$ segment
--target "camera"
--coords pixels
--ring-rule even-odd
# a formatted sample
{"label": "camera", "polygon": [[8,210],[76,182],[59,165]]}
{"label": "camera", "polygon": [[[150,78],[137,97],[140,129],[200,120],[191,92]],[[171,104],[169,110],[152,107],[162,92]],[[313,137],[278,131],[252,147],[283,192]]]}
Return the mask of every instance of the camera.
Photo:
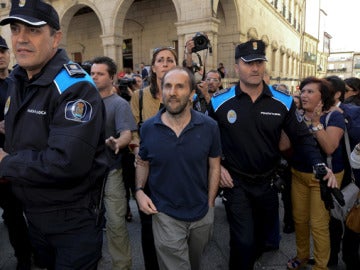
{"label": "camera", "polygon": [[118,80],[119,87],[124,86],[130,87],[131,85],[136,84],[136,79],[134,78],[123,78]]}
{"label": "camera", "polygon": [[192,51],[193,53],[210,48],[210,42],[207,36],[198,32],[192,39],[194,41],[194,45],[195,45],[192,49]]}
{"label": "camera", "polygon": [[314,165],[314,170],[315,176],[320,182],[320,192],[321,198],[325,204],[325,208],[329,210],[334,208],[333,197],[334,197],[341,206],[345,205],[344,197],[341,191],[337,188],[331,188],[327,186],[327,181],[324,181],[323,179],[327,173],[327,170],[324,164],[321,163],[319,164]]}

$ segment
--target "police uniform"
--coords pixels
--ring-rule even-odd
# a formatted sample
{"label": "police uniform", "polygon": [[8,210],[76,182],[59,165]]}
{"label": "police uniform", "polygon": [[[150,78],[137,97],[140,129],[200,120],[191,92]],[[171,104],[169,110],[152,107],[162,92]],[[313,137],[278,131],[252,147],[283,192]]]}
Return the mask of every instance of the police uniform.
{"label": "police uniform", "polygon": [[[0,206],[3,210],[3,218],[8,230],[9,238],[11,244],[18,262],[17,269],[30,269],[31,265],[32,248],[28,234],[28,230],[25,219],[23,215],[23,209],[20,201],[16,198],[11,190],[11,182],[0,178]],[[4,110],[7,94],[8,86],[11,82],[8,78],[4,79],[0,79],[0,121],[4,120]],[[0,147],[3,147],[5,138],[4,134],[0,134]]]}
{"label": "police uniform", "polygon": [[310,163],[314,164],[322,162],[322,158],[311,135],[302,119],[296,115],[296,108],[291,96],[270,88],[264,83],[262,92],[255,102],[251,100],[250,96],[240,90],[239,85],[215,93],[211,101],[210,115],[218,122],[221,132],[223,155],[222,165],[228,170],[234,181],[234,188],[224,190],[225,205],[230,226],[231,237],[230,244],[230,269],[252,269],[256,256],[260,255],[265,244],[266,237],[278,222],[272,217],[277,216],[278,206],[278,198],[277,191],[271,185],[275,170],[281,156],[278,145],[280,140],[281,130],[285,131],[297,150],[306,152]]}
{"label": "police uniform", "polygon": [[23,202],[25,214],[28,220],[31,239],[42,264],[53,270],[56,255],[56,266],[65,269],[92,269],[101,256],[102,232],[100,226],[95,226],[103,181],[107,169],[105,151],[104,125],[105,121],[104,107],[100,96],[91,78],[77,65],[70,62],[64,50],[59,49],[56,54],[39,73],[29,80],[26,71],[19,66],[15,67],[11,75],[14,83],[10,89],[10,95],[5,106],[6,135],[5,150],[9,155],[4,157],[0,165],[0,176],[11,181],[15,195]]}

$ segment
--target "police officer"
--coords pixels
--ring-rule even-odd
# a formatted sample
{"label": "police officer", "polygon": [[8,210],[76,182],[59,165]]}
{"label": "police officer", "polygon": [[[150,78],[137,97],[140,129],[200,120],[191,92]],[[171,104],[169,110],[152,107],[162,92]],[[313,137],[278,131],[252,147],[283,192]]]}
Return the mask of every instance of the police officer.
{"label": "police officer", "polygon": [[[278,222],[278,199],[277,190],[272,187],[275,169],[280,159],[279,142],[282,129],[287,133],[296,150],[306,152],[310,162],[314,165],[323,161],[314,141],[305,124],[295,115],[296,109],[292,97],[273,89],[270,89],[263,81],[265,69],[265,44],[260,40],[252,40],[236,46],[235,57],[235,69],[239,77],[239,84],[219,93],[214,95],[211,101],[210,115],[214,117],[218,122],[221,132],[223,155],[220,186],[224,188],[224,194],[225,206],[230,227],[230,256],[229,269],[253,269],[256,258],[264,251],[266,237]],[[326,178],[329,186],[336,187],[336,179],[329,169]]]}
{"label": "police officer", "polygon": [[[17,270],[31,270],[31,247],[28,233],[28,229],[23,214],[23,209],[20,201],[16,198],[11,190],[11,185],[9,181],[4,179],[0,179],[0,207],[3,208],[3,214],[2,216],[8,229],[9,237],[10,242],[14,249],[17,260]],[[10,60],[10,54],[8,46],[5,40],[0,35],[0,122],[0,147],[3,147],[5,138],[4,133],[5,133],[4,124],[4,109],[7,96],[8,86],[11,82],[8,78],[9,72],[8,67]]]}
{"label": "police officer", "polygon": [[104,120],[104,109],[101,98],[90,76],[78,64],[70,63],[65,51],[58,48],[62,36],[58,14],[52,6],[40,0],[29,0],[25,1],[13,0],[9,16],[1,21],[1,25],[10,24],[12,47],[18,64],[10,74],[13,81],[5,108],[6,138],[4,149],[0,149],[0,177],[10,181],[15,195],[22,202],[29,227],[30,239],[38,257],[40,266],[49,269],[96,269],[98,261],[101,257],[102,239],[102,229],[97,225],[101,190],[107,169],[105,153]]}

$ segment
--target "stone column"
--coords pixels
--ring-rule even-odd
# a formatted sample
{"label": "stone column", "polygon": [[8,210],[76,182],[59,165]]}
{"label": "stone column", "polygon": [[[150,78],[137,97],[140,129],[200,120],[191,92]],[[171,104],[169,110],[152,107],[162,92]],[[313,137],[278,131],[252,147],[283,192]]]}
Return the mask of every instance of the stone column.
{"label": "stone column", "polygon": [[122,48],[123,38],[123,37],[113,34],[115,35],[105,35],[99,36],[102,38],[102,42],[104,50],[103,55],[105,55],[113,59],[116,63],[118,67],[118,69],[123,66]]}

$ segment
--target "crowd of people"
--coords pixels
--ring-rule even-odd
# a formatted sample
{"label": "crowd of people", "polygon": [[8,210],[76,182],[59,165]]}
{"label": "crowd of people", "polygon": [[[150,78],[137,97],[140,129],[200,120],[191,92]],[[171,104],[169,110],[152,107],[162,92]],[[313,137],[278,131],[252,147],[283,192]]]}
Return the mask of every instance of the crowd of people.
{"label": "crowd of people", "polygon": [[[323,78],[307,77],[301,82],[299,93],[292,95],[285,84],[270,85],[266,69],[265,43],[260,40],[250,40],[237,46],[234,53],[235,67],[239,81],[224,90],[220,84],[227,73],[223,64],[196,77],[192,58],[194,40],[186,41],[183,66],[179,66],[178,55],[173,47],[159,47],[153,51],[149,72],[141,62],[139,75],[127,71],[119,81],[116,63],[106,55],[89,60],[87,71],[69,59],[64,49],[58,48],[62,37],[58,14],[52,6],[40,0],[29,0],[20,5],[18,0],[13,0],[9,16],[0,21],[0,25],[10,24],[12,45],[17,64],[9,74],[10,51],[6,41],[0,37],[0,205],[17,261],[17,270],[31,270],[32,260],[39,267],[51,270],[70,269],[95,270],[102,253],[104,227],[113,269],[132,269],[132,258],[126,220],[131,221],[129,202],[131,191],[136,198],[141,222],[141,240],[145,269],[200,269],[201,256],[213,233],[215,199],[220,193],[224,203],[230,232],[228,270],[253,269],[256,261],[265,251],[279,249],[280,234],[278,193],[282,193],[285,208],[284,233],[296,233],[296,256],[283,264],[289,269],[299,269],[312,261],[312,269],[323,270],[343,260],[348,270],[360,269],[359,249],[360,235],[330,216],[328,201],[321,196],[321,182],[330,189],[341,188],[348,184],[352,171],[360,188],[360,141],[352,145],[351,159],[346,153],[343,139],[346,128],[343,106],[360,106],[360,79],[354,77],[343,80],[335,76]],[[320,167],[325,172],[320,180],[315,173]],[[343,257],[338,258],[341,247]]]}

